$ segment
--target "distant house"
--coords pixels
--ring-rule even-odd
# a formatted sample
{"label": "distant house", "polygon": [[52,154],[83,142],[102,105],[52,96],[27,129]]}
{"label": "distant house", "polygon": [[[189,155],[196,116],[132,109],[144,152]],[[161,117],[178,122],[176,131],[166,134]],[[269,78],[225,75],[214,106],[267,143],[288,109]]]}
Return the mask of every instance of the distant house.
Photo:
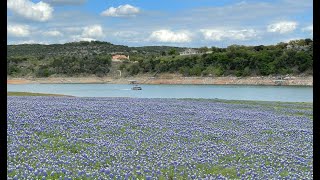
{"label": "distant house", "polygon": [[192,49],[186,49],[185,51],[181,52],[180,51],[180,55],[191,55],[198,54],[200,53],[196,50]]}
{"label": "distant house", "polygon": [[311,47],[308,45],[301,46],[296,44],[288,44],[286,48],[288,49],[292,49],[300,51],[304,50],[302,51],[306,51]]}
{"label": "distant house", "polygon": [[112,56],[112,61],[116,61],[129,60],[129,54],[128,56],[124,55],[119,55],[117,54]]}

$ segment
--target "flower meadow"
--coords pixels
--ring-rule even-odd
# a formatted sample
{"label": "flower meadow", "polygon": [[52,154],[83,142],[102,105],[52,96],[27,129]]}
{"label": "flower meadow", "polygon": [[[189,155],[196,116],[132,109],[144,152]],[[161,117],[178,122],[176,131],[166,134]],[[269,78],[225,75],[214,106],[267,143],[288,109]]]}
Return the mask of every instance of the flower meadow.
{"label": "flower meadow", "polygon": [[7,179],[142,179],[150,180],[155,179],[313,179],[313,112],[312,103],[243,102],[187,99],[150,99],[128,98],[89,98],[67,97],[27,97],[9,96],[7,106],[7,149]]}

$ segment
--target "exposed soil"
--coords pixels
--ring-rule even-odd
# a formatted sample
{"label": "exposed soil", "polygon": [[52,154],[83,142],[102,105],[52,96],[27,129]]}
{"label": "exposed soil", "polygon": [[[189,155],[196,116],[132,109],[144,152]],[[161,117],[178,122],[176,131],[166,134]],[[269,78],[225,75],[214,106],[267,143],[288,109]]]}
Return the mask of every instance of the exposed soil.
{"label": "exposed soil", "polygon": [[68,83],[97,83],[120,84],[129,84],[131,80],[136,80],[140,84],[219,84],[250,85],[288,85],[313,86],[313,76],[287,76],[280,79],[277,77],[268,76],[246,77],[183,77],[179,75],[171,74],[162,74],[154,78],[146,75],[140,76],[117,78],[107,77],[60,77],[38,78],[7,78],[7,84],[34,84],[38,83],[43,84]]}

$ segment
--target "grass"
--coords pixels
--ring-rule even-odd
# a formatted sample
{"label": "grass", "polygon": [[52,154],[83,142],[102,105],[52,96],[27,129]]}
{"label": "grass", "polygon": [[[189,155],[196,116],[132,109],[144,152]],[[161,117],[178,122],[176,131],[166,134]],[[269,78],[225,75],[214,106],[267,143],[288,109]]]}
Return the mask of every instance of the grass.
{"label": "grass", "polygon": [[198,163],[197,168],[200,169],[204,170],[204,174],[219,175],[219,174],[229,178],[233,179],[237,178],[237,171],[235,167],[223,167],[218,165],[210,167],[208,165],[204,164],[199,164]]}
{"label": "grass", "polygon": [[[53,94],[39,93],[23,92],[7,92],[7,96],[69,96],[67,95],[57,94]],[[73,97],[71,96],[70,96],[68,97]]]}
{"label": "grass", "polygon": [[280,174],[281,177],[285,177],[289,175],[289,172],[285,170],[286,171],[282,171]]}
{"label": "grass", "polygon": [[279,105],[276,107],[286,105],[286,104],[290,104],[295,105],[293,104],[300,105],[307,105],[312,106],[313,104],[313,102],[291,102],[273,101],[269,101],[251,100],[234,100],[220,99],[216,98],[214,99],[196,98],[177,98],[180,100],[187,100],[200,101],[217,102],[231,104],[240,104],[257,105],[261,105],[275,107],[273,106]]}

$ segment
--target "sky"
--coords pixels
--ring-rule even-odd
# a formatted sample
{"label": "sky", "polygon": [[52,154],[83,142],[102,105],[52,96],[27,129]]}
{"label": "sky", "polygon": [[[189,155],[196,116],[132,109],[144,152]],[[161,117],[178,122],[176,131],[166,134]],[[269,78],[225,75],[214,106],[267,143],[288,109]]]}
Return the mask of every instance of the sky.
{"label": "sky", "polygon": [[153,46],[158,45],[185,47],[225,47],[233,44],[244,45],[268,45],[298,39],[313,38],[313,0],[221,0],[217,1],[211,0],[41,0],[7,0],[7,36],[8,44],[60,44],[69,42],[88,41],[95,40],[130,46]]}

